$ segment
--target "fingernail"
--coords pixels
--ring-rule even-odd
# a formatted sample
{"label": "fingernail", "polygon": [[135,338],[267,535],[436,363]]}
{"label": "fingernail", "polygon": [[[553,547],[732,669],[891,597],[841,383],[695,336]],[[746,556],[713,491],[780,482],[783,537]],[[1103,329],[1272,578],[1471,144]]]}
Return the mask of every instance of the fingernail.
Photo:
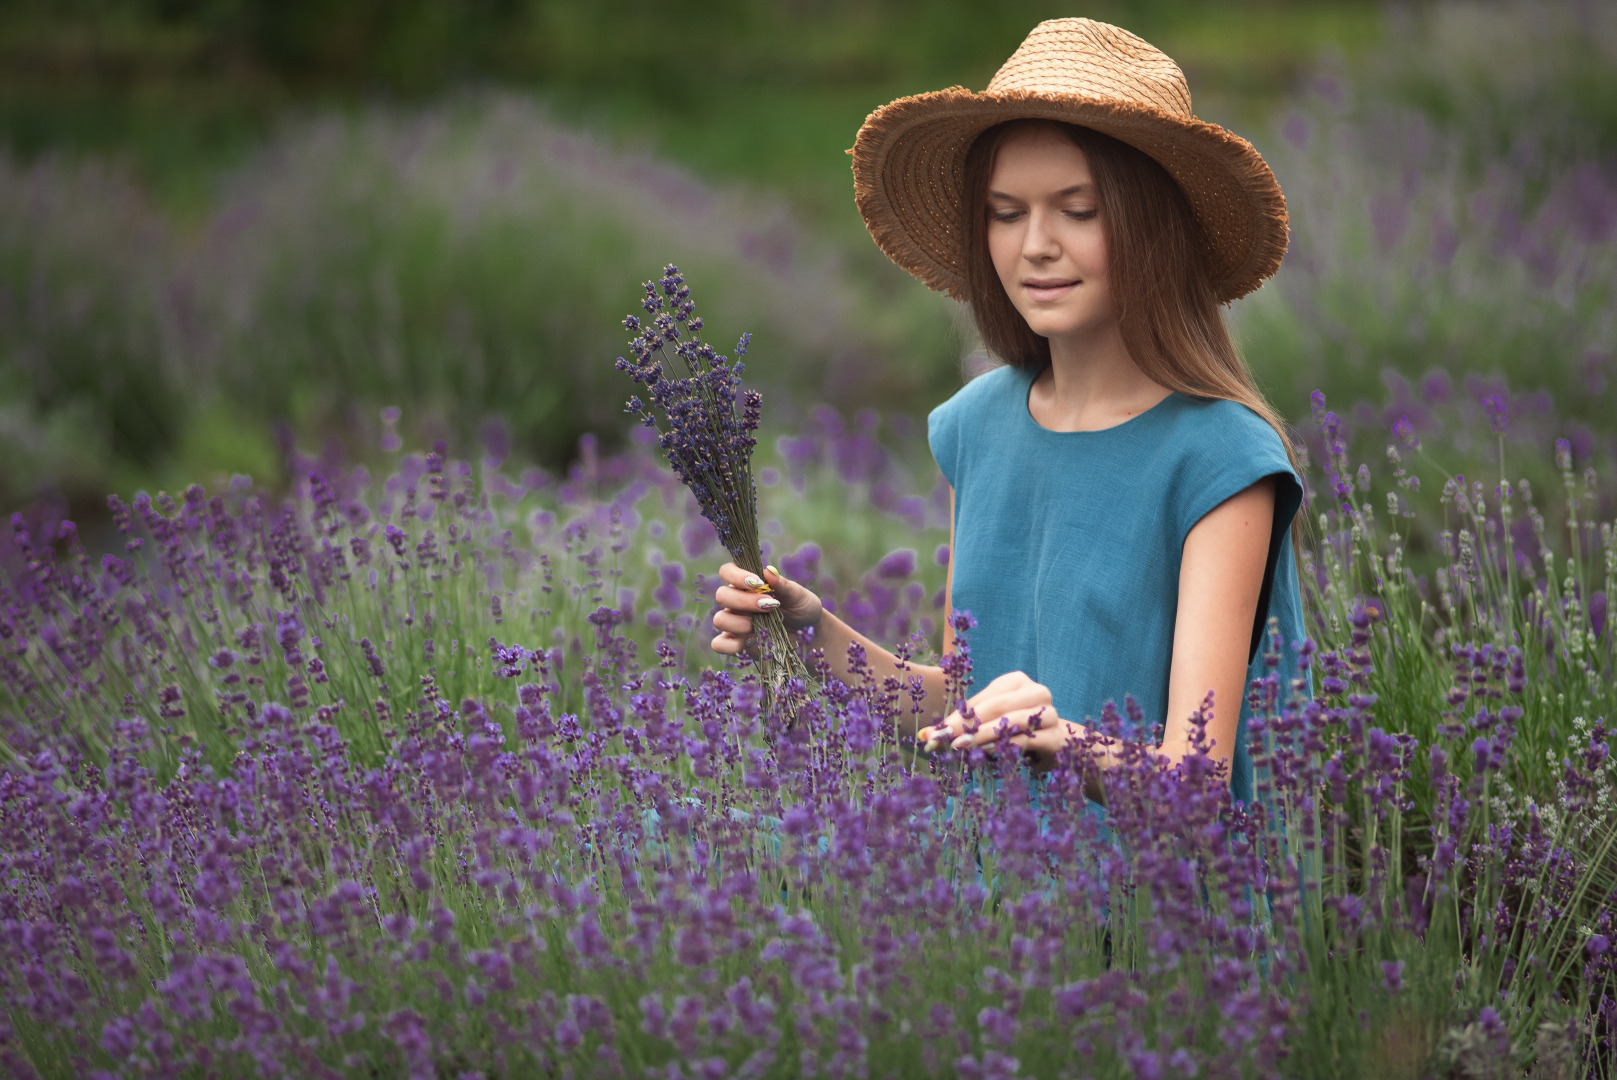
{"label": "fingernail", "polygon": [[784,579],[780,571],[774,565],[769,565],[765,567],[767,572],[779,579]]}
{"label": "fingernail", "polygon": [[744,579],[744,584],[747,588],[755,590],[763,588],[767,585],[762,579],[757,576],[749,573]]}
{"label": "fingernail", "polygon": [[974,741],[974,736],[970,734],[962,734],[953,741],[950,745],[951,750],[960,750],[972,745]]}
{"label": "fingernail", "polygon": [[781,607],[780,601],[770,596],[766,596],[759,599],[757,603],[760,610],[770,611]]}
{"label": "fingernail", "polygon": [[942,748],[945,744],[945,738],[941,736],[935,736],[927,741],[925,748],[928,752],[934,752]]}

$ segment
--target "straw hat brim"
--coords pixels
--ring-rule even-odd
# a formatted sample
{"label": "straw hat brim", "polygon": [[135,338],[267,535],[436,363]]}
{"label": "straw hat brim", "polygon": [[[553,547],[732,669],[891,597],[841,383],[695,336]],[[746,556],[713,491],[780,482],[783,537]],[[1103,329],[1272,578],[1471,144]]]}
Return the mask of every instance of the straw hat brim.
{"label": "straw hat brim", "polygon": [[966,299],[966,271],[962,238],[963,165],[971,144],[984,130],[1008,120],[1036,118],[1081,125],[1126,142],[1159,162],[1184,191],[1202,231],[1207,263],[1218,300],[1227,302],[1250,293],[1277,270],[1288,247],[1288,220],[1284,196],[1270,168],[1251,143],[1217,125],[1168,113],[1144,103],[1103,100],[1069,94],[1018,91],[980,93],[957,87],[898,99],[868,115],[852,150],[856,203],[875,242],[889,258],[932,288],[960,300]]}

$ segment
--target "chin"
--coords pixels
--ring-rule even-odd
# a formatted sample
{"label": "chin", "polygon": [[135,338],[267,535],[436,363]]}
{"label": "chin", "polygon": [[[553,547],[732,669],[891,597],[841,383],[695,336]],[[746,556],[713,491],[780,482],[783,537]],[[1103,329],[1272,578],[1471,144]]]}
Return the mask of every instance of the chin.
{"label": "chin", "polygon": [[1024,313],[1024,317],[1032,331],[1037,335],[1048,339],[1072,336],[1083,336],[1093,333],[1099,326],[1099,320],[1083,319],[1051,312]]}

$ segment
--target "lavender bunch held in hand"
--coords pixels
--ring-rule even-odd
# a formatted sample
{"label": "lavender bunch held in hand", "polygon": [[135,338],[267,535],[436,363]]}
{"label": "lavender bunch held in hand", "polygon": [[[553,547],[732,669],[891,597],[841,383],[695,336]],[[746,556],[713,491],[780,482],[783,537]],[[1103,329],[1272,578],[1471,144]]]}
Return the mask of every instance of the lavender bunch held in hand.
{"label": "lavender bunch held in hand", "polygon": [[[732,362],[700,337],[703,326],[682,274],[670,263],[659,281],[644,283],[646,320],[630,314],[623,324],[635,336],[629,341],[635,359],[618,358],[615,365],[644,387],[646,397],[631,396],[627,409],[658,434],[658,443],[674,473],[696,497],[701,510],[738,566],[761,578],[764,568],[757,528],[756,493],[750,462],[760,418],[762,397],[758,391],[744,388],[741,380],[750,334],[741,336]],[[789,687],[807,685],[810,676],[789,635],[781,612],[759,612],[758,658],[769,707],[779,704],[790,726],[796,715],[796,700]]]}

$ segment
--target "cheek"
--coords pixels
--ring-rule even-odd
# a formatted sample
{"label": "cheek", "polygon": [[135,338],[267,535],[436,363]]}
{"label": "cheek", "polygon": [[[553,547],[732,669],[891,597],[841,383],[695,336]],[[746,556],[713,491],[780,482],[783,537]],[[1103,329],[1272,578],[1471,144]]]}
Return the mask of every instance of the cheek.
{"label": "cheek", "polygon": [[1102,278],[1107,274],[1108,261],[1104,234],[1099,228],[1086,230],[1081,242],[1077,245],[1077,255],[1084,273],[1089,277]]}
{"label": "cheek", "polygon": [[1021,241],[1015,230],[1003,227],[996,228],[992,224],[987,228],[986,241],[990,260],[1003,284],[1008,285],[1014,279],[1020,259]]}

